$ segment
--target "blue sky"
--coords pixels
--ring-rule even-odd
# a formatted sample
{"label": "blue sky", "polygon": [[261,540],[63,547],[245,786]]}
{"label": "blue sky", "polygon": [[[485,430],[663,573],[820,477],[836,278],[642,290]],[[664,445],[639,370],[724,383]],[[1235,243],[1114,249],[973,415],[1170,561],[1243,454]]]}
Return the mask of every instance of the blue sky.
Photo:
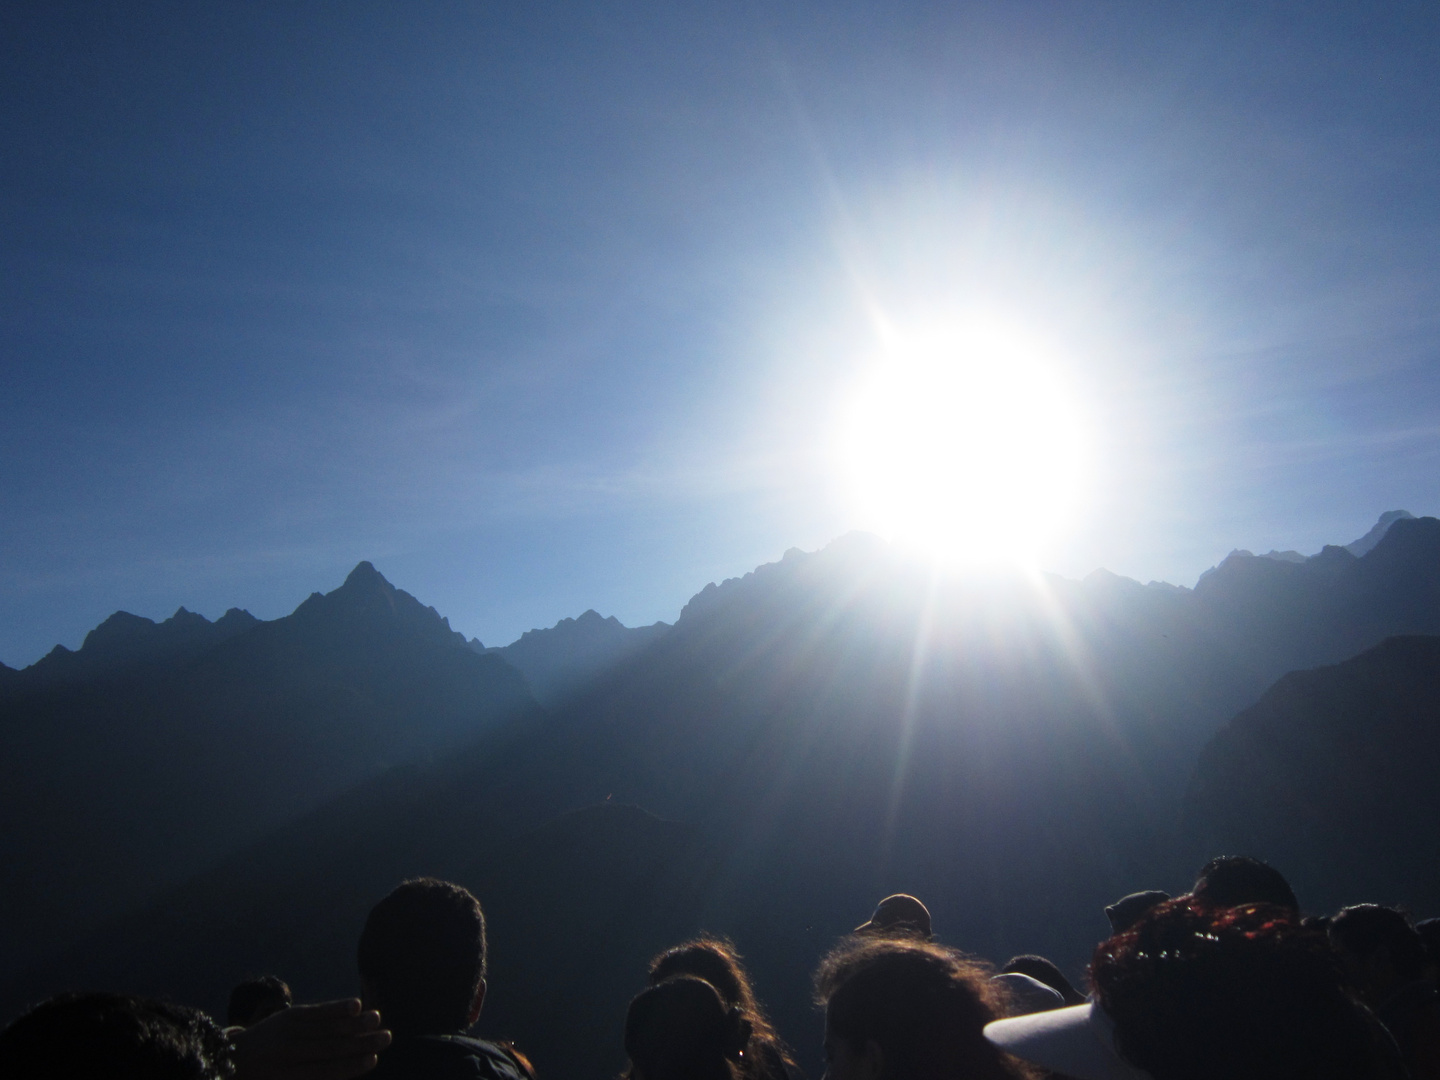
{"label": "blue sky", "polygon": [[214,618],[232,604],[274,618],[363,559],[491,645],[593,606],[630,624],[670,618],[703,585],[867,524],[840,495],[829,445],[838,400],[874,352],[874,311],[899,324],[990,310],[1050,341],[1094,435],[1092,482],[1073,523],[1044,553],[1045,567],[1075,577],[1096,569],[1188,584],[1233,547],[1313,549],[1358,538],[1382,510],[1440,511],[1439,245],[1440,12],[1424,4],[665,4],[337,3],[11,4],[0,19],[0,462],[0,661],[23,666],[120,608],[159,619],[182,604]]}

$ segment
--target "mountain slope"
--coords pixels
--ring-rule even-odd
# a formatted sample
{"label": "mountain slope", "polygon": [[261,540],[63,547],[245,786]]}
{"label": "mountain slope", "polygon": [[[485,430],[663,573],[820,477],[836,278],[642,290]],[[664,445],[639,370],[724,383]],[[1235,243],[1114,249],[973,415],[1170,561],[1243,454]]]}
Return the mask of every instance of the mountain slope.
{"label": "mountain slope", "polygon": [[1350,553],[1358,557],[1367,554],[1384,536],[1394,522],[1400,520],[1412,520],[1415,516],[1404,510],[1394,510],[1383,513],[1372,528],[1365,535],[1345,546]]}
{"label": "mountain slope", "polygon": [[635,988],[658,927],[677,936],[703,928],[732,934],[750,957],[782,1028],[805,1047],[815,1033],[805,983],[816,956],[888,891],[915,891],[931,905],[941,937],[995,958],[1035,949],[1077,966],[1105,931],[1102,904],[1138,887],[1184,888],[1196,867],[1176,828],[1181,796],[1201,744],[1287,670],[1341,659],[1398,632],[1440,631],[1440,521],[1400,521],[1361,559],[1337,548],[1301,564],[1247,556],[1231,557],[1195,590],[1142,585],[1101,572],[1083,581],[940,581],[868,537],[850,536],[811,556],[798,553],[695,596],[673,628],[570,701],[539,729],[501,733],[432,766],[399,770],[369,783],[7,990],[3,1001],[74,983],[166,989],[213,1004],[243,969],[275,969],[313,995],[352,987],[353,935],[366,907],[404,875],[432,871],[472,882],[495,911],[494,932],[523,964],[491,984],[497,1035],[523,1032],[547,1073],[613,1075],[614,1043],[576,1041],[573,1031],[616,1032],[624,984],[608,966],[558,1014],[546,994],[575,975],[561,960],[595,950],[595,927],[530,914],[578,888],[564,856],[519,868],[528,835],[582,807],[625,802],[692,829],[693,841],[644,866],[624,863],[624,830],[573,841],[573,859],[614,863],[625,887],[686,899],[634,923],[606,906],[605,956],[626,958]]}
{"label": "mountain slope", "polygon": [[513,715],[526,715],[536,708],[519,674],[497,657],[475,655],[438,615],[361,563],[338,590],[311,596],[289,617],[265,623],[178,617],[159,625],[117,614],[91,634],[82,650],[15,674],[0,701],[0,909],[0,966],[12,968],[202,868],[227,853],[390,766],[449,749]]}
{"label": "mountain slope", "polygon": [[1341,664],[1288,674],[1215,736],[1203,752],[1187,796],[1188,826],[1199,848],[1254,853],[1288,869],[1300,896],[1319,910],[1331,909],[1360,895],[1427,913],[1440,912],[1440,839],[1434,827],[1440,811],[1440,637],[1396,637]]}
{"label": "mountain slope", "polygon": [[651,643],[671,627],[660,621],[649,626],[630,628],[623,625],[613,616],[604,618],[591,608],[577,618],[565,618],[551,628],[528,631],[508,646],[487,649],[472,641],[472,647],[499,655],[522,673],[539,701],[546,706],[558,704],[615,665]]}

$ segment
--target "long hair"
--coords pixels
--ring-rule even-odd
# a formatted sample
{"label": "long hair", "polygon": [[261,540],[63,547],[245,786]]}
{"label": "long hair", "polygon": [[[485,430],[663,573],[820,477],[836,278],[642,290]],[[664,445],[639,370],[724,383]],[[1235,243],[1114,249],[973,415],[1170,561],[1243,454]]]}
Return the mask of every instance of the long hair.
{"label": "long hair", "polygon": [[750,1027],[738,1008],[727,1005],[718,991],[703,979],[688,975],[676,975],[642,991],[631,1001],[626,1017],[624,1044],[631,1063],[626,1077],[642,1076],[644,1080],[736,1080],[750,1036]]}
{"label": "long hair", "polygon": [[652,986],[678,975],[692,975],[703,979],[714,987],[729,1006],[737,1008],[749,1023],[752,1031],[750,1046],[746,1051],[743,1070],[748,1077],[783,1077],[787,1069],[794,1070],[796,1066],[792,1053],[774,1029],[755,995],[741,958],[733,943],[723,938],[701,936],[671,948],[655,957],[650,964],[649,981]]}

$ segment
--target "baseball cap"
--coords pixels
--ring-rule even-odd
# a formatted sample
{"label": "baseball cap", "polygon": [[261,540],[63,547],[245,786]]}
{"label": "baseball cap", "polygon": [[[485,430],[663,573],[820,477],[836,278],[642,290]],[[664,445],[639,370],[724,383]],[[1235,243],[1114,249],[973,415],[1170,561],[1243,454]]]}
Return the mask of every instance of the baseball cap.
{"label": "baseball cap", "polygon": [[895,931],[906,931],[917,932],[929,939],[932,933],[930,913],[924,904],[913,896],[906,894],[893,894],[880,901],[870,919],[856,928],[853,932],[859,934],[882,934]]}

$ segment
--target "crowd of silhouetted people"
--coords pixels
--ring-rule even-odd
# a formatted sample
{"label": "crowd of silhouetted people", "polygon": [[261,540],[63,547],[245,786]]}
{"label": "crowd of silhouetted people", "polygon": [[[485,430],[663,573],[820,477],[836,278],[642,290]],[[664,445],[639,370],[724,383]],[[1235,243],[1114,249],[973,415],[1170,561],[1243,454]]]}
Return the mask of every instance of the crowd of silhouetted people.
{"label": "crowd of silhouetted people", "polygon": [[[1291,887],[1274,868],[1252,859],[1226,856],[1208,863],[1187,895],[1135,892],[1105,909],[1114,933],[1095,948],[1083,993],[1051,962],[1037,955],[1018,955],[999,968],[936,940],[926,905],[910,895],[892,895],[824,957],[814,975],[815,1003],[823,1010],[826,1075],[832,1080],[1253,1080],[1440,1080],[1440,919],[1416,923],[1403,911],[1372,904],[1351,905],[1332,916],[1303,917]],[[64,994],[34,1007],[0,1032],[0,1078],[156,1078],[160,1080],[340,1080],[368,1073],[374,1080],[534,1080],[535,1070],[519,1048],[468,1036],[486,1001],[486,924],[477,898],[459,885],[428,878],[405,882],[373,906],[357,946],[360,999],[296,1006],[285,983],[271,975],[245,981],[232,992],[225,1027],[194,1008],[114,994]],[[655,956],[617,1036],[629,1060],[622,1080],[803,1080],[792,1052],[770,1024],[731,942],[701,936]]]}

